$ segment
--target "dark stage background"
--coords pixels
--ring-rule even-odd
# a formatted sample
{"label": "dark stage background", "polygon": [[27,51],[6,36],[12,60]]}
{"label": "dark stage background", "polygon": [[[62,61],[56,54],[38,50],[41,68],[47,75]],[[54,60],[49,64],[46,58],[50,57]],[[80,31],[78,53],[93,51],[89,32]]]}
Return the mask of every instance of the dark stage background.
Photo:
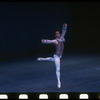
{"label": "dark stage background", "polygon": [[[100,38],[100,10],[100,2],[0,2],[0,81],[0,93],[15,93],[22,92],[20,93],[33,92],[83,92],[81,93],[90,92],[100,92]],[[41,43],[41,39],[54,39],[54,33],[57,29],[61,32],[62,25],[66,22],[68,25],[68,29],[64,39],[66,39],[64,53],[61,59],[61,87],[59,90],[57,87],[56,68],[54,63],[50,62],[38,62],[36,57],[46,57],[53,56],[55,50],[55,46],[50,44],[46,45]],[[94,98],[96,96],[92,95]],[[53,97],[55,96],[50,96]]]}
{"label": "dark stage background", "polygon": [[54,39],[54,33],[57,29],[61,32],[62,25],[66,22],[68,24],[68,28],[66,36],[65,35],[66,40],[64,53],[73,52],[89,52],[98,53],[100,50],[100,41],[99,37],[100,31],[100,12],[99,14],[100,6],[100,2],[0,2],[0,58],[1,60],[19,57],[31,56],[35,56],[45,54],[54,54],[55,49],[53,45],[45,45],[41,43],[41,39]]}

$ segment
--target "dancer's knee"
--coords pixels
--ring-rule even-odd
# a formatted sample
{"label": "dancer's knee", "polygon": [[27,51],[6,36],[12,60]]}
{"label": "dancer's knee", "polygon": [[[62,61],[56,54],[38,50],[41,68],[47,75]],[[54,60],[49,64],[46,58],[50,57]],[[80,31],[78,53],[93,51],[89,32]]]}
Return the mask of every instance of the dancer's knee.
{"label": "dancer's knee", "polygon": [[57,67],[56,72],[60,72],[60,68],[58,68]]}
{"label": "dancer's knee", "polygon": [[54,58],[50,57],[49,56],[50,61],[54,62]]}

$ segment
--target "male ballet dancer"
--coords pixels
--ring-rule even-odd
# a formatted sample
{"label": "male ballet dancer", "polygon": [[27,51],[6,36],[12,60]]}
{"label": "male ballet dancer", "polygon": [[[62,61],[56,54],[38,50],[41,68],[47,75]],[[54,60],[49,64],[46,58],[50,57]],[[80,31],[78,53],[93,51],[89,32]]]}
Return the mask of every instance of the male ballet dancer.
{"label": "male ballet dancer", "polygon": [[61,87],[60,76],[60,59],[62,56],[64,48],[64,44],[65,40],[64,37],[67,30],[67,25],[65,22],[62,27],[62,31],[61,35],[59,31],[54,32],[56,33],[55,34],[56,39],[53,40],[43,39],[40,41],[44,44],[55,44],[56,48],[56,51],[53,57],[42,58],[42,57],[37,58],[38,61],[50,61],[55,62],[56,69],[57,83],[57,87],[60,88]]}

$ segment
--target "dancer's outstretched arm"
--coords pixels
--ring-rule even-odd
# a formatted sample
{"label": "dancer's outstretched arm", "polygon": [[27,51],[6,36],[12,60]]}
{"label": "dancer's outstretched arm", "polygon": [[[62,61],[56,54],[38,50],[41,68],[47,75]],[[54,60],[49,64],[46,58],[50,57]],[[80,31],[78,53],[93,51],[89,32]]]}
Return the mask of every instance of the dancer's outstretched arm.
{"label": "dancer's outstretched arm", "polygon": [[53,40],[43,39],[40,41],[44,44],[53,44],[57,45],[58,43],[55,39]]}
{"label": "dancer's outstretched arm", "polygon": [[65,35],[67,30],[67,24],[65,22],[62,27],[61,39],[62,37],[63,39]]}

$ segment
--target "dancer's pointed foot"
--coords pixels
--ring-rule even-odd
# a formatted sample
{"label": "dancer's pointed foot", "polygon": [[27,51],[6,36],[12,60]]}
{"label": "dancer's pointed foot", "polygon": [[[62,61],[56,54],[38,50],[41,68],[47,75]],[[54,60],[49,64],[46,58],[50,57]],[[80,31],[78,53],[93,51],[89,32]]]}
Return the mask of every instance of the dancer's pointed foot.
{"label": "dancer's pointed foot", "polygon": [[40,57],[36,59],[39,61],[41,61],[43,59]]}
{"label": "dancer's pointed foot", "polygon": [[61,88],[61,82],[58,82],[57,87],[60,88]]}

